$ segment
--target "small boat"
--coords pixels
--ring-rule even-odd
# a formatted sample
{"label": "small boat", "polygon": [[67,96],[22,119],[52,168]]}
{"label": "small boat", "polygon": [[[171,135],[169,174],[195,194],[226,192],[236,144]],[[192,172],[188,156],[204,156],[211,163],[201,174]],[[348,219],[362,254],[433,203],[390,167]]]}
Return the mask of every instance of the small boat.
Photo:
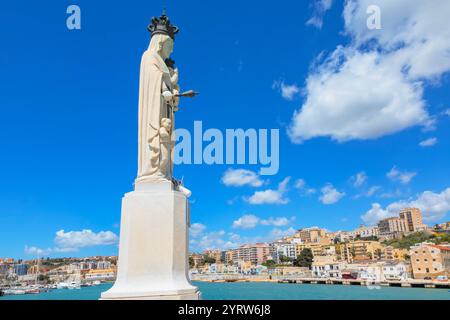
{"label": "small boat", "polygon": [[37,288],[34,288],[26,290],[26,294],[39,294],[40,292],[41,291]]}
{"label": "small boat", "polygon": [[72,290],[75,289],[79,289],[81,288],[81,284],[78,282],[73,281],[68,285],[68,289]]}
{"label": "small boat", "polygon": [[101,284],[101,282],[97,280],[93,282],[93,286],[94,284],[96,286]]}
{"label": "small boat", "polygon": [[69,284],[64,282],[60,282],[62,283],[58,283],[56,287],[58,289],[67,289],[69,288]]}

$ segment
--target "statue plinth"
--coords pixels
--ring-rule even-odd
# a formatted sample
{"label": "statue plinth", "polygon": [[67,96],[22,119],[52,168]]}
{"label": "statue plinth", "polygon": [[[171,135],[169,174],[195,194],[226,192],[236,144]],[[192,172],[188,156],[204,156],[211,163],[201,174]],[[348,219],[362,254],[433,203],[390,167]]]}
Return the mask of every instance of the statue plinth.
{"label": "statue plinth", "polygon": [[173,189],[172,182],[167,182],[142,184],[136,185],[136,190],[126,194],[122,200],[122,210],[119,255],[117,280],[112,288],[101,295],[101,300],[197,300],[201,297],[198,289],[191,284],[188,277],[188,232],[189,210],[187,198],[183,193]]}

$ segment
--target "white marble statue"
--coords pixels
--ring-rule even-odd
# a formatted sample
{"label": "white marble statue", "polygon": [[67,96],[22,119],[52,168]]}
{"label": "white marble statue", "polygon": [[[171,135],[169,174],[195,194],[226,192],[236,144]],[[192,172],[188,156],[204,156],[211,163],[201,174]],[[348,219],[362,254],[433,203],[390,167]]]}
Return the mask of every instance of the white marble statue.
{"label": "white marble statue", "polygon": [[192,90],[179,95],[178,80],[178,70],[173,67],[173,61],[169,59],[173,49],[175,35],[179,30],[170,21],[164,13],[160,18],[153,18],[149,30],[152,35],[149,48],[143,55],[141,63],[139,97],[139,132],[138,143],[139,147],[138,172],[134,190],[125,194],[122,200],[119,252],[117,278],[112,288],[102,293],[101,300],[196,300],[201,298],[199,290],[190,282],[188,274],[188,232],[190,217],[188,198],[192,193],[173,178],[173,161],[175,113],[178,109],[179,97],[183,96],[190,97],[197,95]]}
{"label": "white marble statue", "polygon": [[[152,36],[148,50],[143,54],[140,72],[139,105],[138,174],[136,183],[144,181],[172,180],[172,156],[175,139],[174,134],[174,114],[178,109],[179,100],[178,93],[178,70],[167,67],[166,62],[173,50],[174,41],[170,36],[163,34],[156,34]],[[172,135],[169,142],[165,136],[165,142],[163,147],[161,133]],[[169,147],[168,153],[164,149]],[[169,122],[171,127],[167,128]]]}

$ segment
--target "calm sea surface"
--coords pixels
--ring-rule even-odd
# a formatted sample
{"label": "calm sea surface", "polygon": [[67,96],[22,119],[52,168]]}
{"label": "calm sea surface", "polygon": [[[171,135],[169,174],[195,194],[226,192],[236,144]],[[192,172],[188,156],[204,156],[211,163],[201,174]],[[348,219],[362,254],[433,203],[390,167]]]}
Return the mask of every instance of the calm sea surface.
{"label": "calm sea surface", "polygon": [[[422,299],[433,300],[450,300],[450,293],[448,289],[401,288],[397,287],[382,287],[379,289],[370,289],[364,286],[323,285],[305,284],[251,283],[218,283],[196,282],[195,284],[201,291],[204,300],[236,300],[240,299],[247,300],[262,300],[266,299],[283,300],[351,300],[362,299],[377,300],[381,299],[396,300]],[[101,292],[105,291],[111,287],[111,284],[103,284],[95,287],[85,287],[78,290],[54,290],[50,292],[33,295],[25,295],[0,297],[0,300],[97,300],[100,296]]]}

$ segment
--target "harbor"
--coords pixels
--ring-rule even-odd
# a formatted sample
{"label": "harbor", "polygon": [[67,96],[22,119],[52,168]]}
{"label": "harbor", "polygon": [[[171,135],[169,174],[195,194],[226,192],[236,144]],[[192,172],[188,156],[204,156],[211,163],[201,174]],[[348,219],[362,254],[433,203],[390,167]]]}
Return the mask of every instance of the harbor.
{"label": "harbor", "polygon": [[[369,287],[358,285],[326,285],[305,283],[301,284],[294,284],[271,282],[247,282],[243,281],[229,282],[203,282],[193,282],[202,292],[202,299],[205,300],[450,300],[450,294],[448,289],[410,288],[375,286]],[[60,289],[54,289],[38,294],[8,295],[0,297],[0,301],[7,300],[98,300],[102,292],[107,290],[113,285],[110,283],[103,283],[97,286],[82,287],[76,290]]]}

